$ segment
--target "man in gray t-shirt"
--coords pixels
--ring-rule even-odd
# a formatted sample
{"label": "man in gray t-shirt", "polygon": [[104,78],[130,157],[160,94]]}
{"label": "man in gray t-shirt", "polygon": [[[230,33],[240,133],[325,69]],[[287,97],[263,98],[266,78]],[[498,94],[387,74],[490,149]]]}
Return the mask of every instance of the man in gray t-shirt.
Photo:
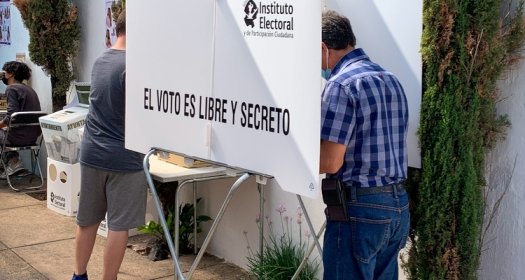
{"label": "man in gray t-shirt", "polygon": [[73,280],[82,280],[87,279],[87,266],[94,244],[97,230],[107,211],[107,221],[108,233],[104,258],[103,279],[116,279],[123,259],[128,237],[128,230],[144,224],[147,188],[147,184],[142,165],[143,155],[126,149],[124,145],[125,135],[124,131],[125,115],[125,50],[126,46],[125,25],[125,12],[122,12],[117,21],[116,29],[117,33],[117,40],[111,49],[109,49],[96,60],[92,70],[91,82],[90,105],[86,121],[80,152],[81,174],[81,183],[79,209],[77,214],[76,251],[76,260]]}

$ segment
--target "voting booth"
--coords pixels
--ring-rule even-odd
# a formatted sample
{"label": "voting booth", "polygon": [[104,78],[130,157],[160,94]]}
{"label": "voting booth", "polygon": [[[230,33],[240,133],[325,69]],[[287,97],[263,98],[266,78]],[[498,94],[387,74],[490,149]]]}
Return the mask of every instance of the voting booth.
{"label": "voting booth", "polygon": [[44,140],[48,155],[47,164],[47,172],[48,176],[47,187],[47,207],[52,210],[58,213],[69,216],[75,216],[78,209],[78,199],[80,188],[80,165],[79,161],[81,140],[81,129],[83,129],[88,111],[88,101],[85,97],[85,92],[89,92],[89,86],[83,83],[81,88],[74,87],[79,101],[81,94],[83,103],[75,102],[74,106],[64,109],[40,118],[40,123]]}
{"label": "voting booth", "polygon": [[[266,184],[296,195],[306,215],[301,196],[317,199],[320,194],[320,176],[319,172],[321,99],[322,86],[321,71],[321,23],[322,5],[315,1],[286,0],[270,1],[234,0],[201,2],[164,0],[155,5],[142,1],[127,3],[127,51],[126,148],[150,155],[155,151],[173,152],[184,157],[233,168],[268,179]],[[419,167],[420,161],[416,135],[421,97],[421,61],[419,51],[421,28],[421,1],[412,1],[409,7],[398,8],[402,1],[326,0],[325,5],[346,15],[351,19],[358,41],[357,47],[362,47],[373,60],[398,76],[406,91],[410,110],[408,145],[410,166]],[[190,279],[197,266],[208,237],[188,274]],[[178,278],[184,279],[178,259],[173,259]],[[221,212],[238,186],[234,184],[224,202]],[[155,31],[160,26],[171,26],[170,30],[160,35]],[[209,237],[216,227],[217,218],[211,227]],[[310,233],[319,232],[309,224]],[[316,237],[314,244],[322,251]],[[137,122],[150,124],[138,127]]]}

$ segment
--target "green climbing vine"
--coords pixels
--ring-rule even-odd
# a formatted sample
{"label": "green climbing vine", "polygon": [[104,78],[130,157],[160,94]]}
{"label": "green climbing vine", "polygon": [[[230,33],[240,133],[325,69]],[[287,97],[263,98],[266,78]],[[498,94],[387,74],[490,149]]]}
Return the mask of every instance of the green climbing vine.
{"label": "green climbing vine", "polygon": [[483,218],[484,160],[486,152],[504,135],[505,130],[510,124],[507,118],[496,113],[495,106],[499,98],[497,83],[511,66],[521,59],[521,52],[525,37],[523,14],[523,3],[514,3],[510,0],[424,0],[422,49],[423,67],[423,93],[419,134],[422,162],[422,168],[417,173],[417,179],[410,183],[410,192],[414,203],[411,238],[412,244],[407,265],[410,279],[476,279],[480,252],[480,236]]}

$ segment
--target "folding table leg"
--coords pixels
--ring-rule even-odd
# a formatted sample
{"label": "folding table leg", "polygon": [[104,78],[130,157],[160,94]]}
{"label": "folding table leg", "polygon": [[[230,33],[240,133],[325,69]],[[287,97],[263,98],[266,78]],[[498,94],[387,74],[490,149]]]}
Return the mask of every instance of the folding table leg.
{"label": "folding table leg", "polygon": [[177,256],[175,252],[174,244],[171,237],[162,208],[162,206],[155,187],[151,174],[149,171],[149,157],[157,150],[153,149],[146,154],[143,162],[143,166],[146,176],[147,181],[156,207],[164,234],[167,240],[168,246],[173,259],[175,275],[181,279],[185,279],[184,278],[180,264]]}
{"label": "folding table leg", "polygon": [[[298,278],[302,270],[306,264],[313,250],[316,245],[315,243],[311,243],[305,255],[298,268],[293,276],[291,280],[294,280]],[[314,234],[314,239],[319,239],[323,233],[326,227],[326,220],[321,227],[319,231],[315,236]],[[322,252],[321,255],[322,257]]]}
{"label": "folding table leg", "polygon": [[225,212],[226,209],[233,195],[240,185],[251,176],[249,173],[245,173],[239,178],[235,182],[230,189],[211,227],[197,256],[193,263],[187,276],[187,280],[191,279],[191,278],[197,267],[216,229]]}
{"label": "folding table leg", "polygon": [[312,234],[314,241],[310,246],[305,255],[301,263],[292,278],[292,280],[298,279],[296,278],[299,277],[300,273],[306,264],[314,248],[317,247],[320,256],[322,256],[322,248],[319,242],[319,239],[323,233],[326,227],[326,220],[323,224],[317,234],[313,234],[316,232],[312,224],[309,216],[307,212],[302,199],[300,195],[297,195],[298,200],[306,221],[308,225],[309,229]]}

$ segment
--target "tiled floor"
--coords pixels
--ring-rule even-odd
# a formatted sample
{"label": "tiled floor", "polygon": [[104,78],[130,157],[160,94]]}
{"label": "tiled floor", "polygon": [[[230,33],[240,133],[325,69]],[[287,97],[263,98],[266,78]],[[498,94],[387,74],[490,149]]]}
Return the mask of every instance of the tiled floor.
{"label": "tiled floor", "polygon": [[[75,225],[74,218],[61,215],[46,208],[46,202],[34,198],[23,192],[15,193],[7,186],[6,181],[0,181],[0,279],[4,280],[65,279],[70,279],[73,270],[74,258],[74,235]],[[118,279],[174,279],[173,265],[171,260],[153,261],[131,249],[127,249]],[[246,271],[212,256],[205,256],[201,262],[199,268],[192,279],[250,279]],[[102,253],[105,242],[105,238],[98,236],[88,269],[91,279],[99,279],[102,268]],[[187,270],[194,256],[182,256],[183,269]],[[132,237],[129,242],[134,242]]]}

